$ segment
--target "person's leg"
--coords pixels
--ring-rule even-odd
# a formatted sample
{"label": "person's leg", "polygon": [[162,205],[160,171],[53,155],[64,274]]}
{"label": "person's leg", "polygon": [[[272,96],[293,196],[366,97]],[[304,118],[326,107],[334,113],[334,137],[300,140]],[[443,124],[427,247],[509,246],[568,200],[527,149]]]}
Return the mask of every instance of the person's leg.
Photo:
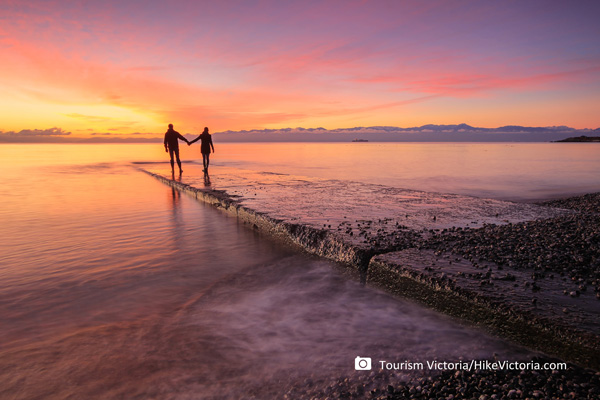
{"label": "person's leg", "polygon": [[203,161],[203,165],[205,173],[208,167],[207,161],[207,157],[208,155],[204,153],[202,153]]}
{"label": "person's leg", "polygon": [[172,171],[174,171],[174,157],[173,152],[174,152],[172,148],[171,150],[169,147],[170,162]]}
{"label": "person's leg", "polygon": [[181,163],[179,155],[179,149],[175,149],[175,152],[177,164],[179,168],[180,173],[184,172],[182,170],[182,168]]}

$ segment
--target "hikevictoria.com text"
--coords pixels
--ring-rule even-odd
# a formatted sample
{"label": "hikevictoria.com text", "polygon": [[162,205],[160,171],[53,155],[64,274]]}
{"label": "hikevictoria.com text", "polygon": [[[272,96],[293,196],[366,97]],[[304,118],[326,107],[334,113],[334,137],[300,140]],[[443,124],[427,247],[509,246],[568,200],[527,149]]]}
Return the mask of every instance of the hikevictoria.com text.
{"label": "hikevictoria.com text", "polygon": [[567,364],[562,362],[552,362],[540,363],[536,362],[502,361],[476,360],[451,362],[443,361],[409,362],[411,361],[397,362],[391,362],[383,360],[378,363],[381,370],[423,370],[426,368],[430,370],[463,370],[467,371],[484,370],[563,370],[567,369]]}

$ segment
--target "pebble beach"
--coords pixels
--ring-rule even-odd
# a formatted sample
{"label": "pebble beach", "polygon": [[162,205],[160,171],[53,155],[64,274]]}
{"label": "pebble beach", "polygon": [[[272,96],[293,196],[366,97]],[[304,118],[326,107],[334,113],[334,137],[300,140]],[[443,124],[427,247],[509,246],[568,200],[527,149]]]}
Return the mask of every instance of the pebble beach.
{"label": "pebble beach", "polygon": [[[445,371],[441,373],[417,377],[398,383],[387,375],[375,372],[368,375],[343,377],[329,383],[324,387],[310,384],[293,388],[285,395],[287,399],[366,399],[389,400],[414,399],[445,399],[449,400],[460,399],[496,400],[515,399],[547,399],[551,400],[570,399],[597,399],[600,395],[600,373],[571,364],[563,371],[555,370],[533,371],[508,370]],[[558,361],[556,360],[538,356],[532,361],[541,363]]]}
{"label": "pebble beach", "polygon": [[[594,310],[600,314],[600,193],[595,193],[564,199],[544,202],[540,205],[575,210],[573,214],[554,218],[500,226],[491,226],[465,231],[449,230],[430,239],[422,246],[462,256],[490,261],[505,266],[507,270],[532,269],[538,272],[532,276],[530,287],[535,291],[535,283],[540,280],[559,279],[565,283],[564,296],[579,298],[583,292],[590,292],[599,301]],[[428,398],[465,399],[595,399],[600,396],[600,372],[570,363],[566,371],[551,370],[541,371],[446,371],[435,377],[422,377],[400,385],[381,385],[369,392],[367,398],[380,399]],[[358,398],[358,393],[347,389],[346,393],[339,393],[340,398]],[[542,362],[557,361],[542,357],[535,361]],[[571,283],[575,283],[578,289],[573,289]]]}

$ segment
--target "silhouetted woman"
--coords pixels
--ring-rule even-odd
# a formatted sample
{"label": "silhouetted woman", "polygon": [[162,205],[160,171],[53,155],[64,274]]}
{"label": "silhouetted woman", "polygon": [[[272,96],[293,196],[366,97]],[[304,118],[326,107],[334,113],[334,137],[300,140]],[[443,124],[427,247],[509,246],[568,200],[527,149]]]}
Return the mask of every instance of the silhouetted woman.
{"label": "silhouetted woman", "polygon": [[203,159],[204,170],[207,174],[209,165],[209,157],[212,149],[213,154],[215,152],[214,147],[211,136],[209,133],[209,129],[205,126],[203,133],[199,135],[196,139],[192,140],[189,144],[190,145],[199,140],[201,140],[201,151]]}

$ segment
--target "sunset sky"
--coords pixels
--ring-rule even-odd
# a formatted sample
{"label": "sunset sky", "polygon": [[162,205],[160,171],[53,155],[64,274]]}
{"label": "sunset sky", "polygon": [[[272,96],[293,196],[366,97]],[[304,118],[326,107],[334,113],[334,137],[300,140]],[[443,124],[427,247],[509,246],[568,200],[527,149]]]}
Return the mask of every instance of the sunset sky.
{"label": "sunset sky", "polygon": [[576,128],[600,128],[600,1],[281,1],[109,1],[0,1],[0,132],[26,132],[33,134],[152,136],[163,133],[171,121],[181,133],[198,133],[206,125],[213,131],[297,127],[329,129],[381,125],[408,127],[429,124],[468,124],[485,128],[510,124],[530,126],[567,125]]}

